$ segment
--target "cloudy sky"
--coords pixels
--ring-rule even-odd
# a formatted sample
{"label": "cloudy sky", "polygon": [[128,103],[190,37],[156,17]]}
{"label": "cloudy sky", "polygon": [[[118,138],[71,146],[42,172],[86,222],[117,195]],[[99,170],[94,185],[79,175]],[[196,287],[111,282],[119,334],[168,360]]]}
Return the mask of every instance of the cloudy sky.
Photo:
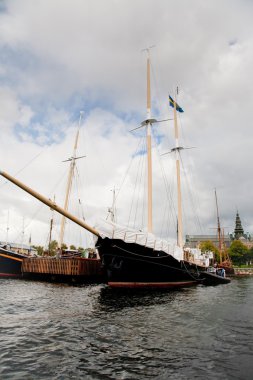
{"label": "cloudy sky", "polygon": [[[178,102],[185,112],[180,115],[180,145],[195,148],[182,151],[182,174],[184,225],[184,234],[215,233],[216,222],[214,189],[217,189],[221,223],[225,233],[233,232],[236,211],[239,211],[244,229],[253,233],[252,194],[253,183],[252,168],[252,108],[253,26],[252,22],[253,2],[249,0],[134,0],[0,0],[0,122],[1,170],[8,172],[48,198],[63,206],[69,165],[61,162],[72,156],[80,112],[83,111],[77,155],[87,156],[78,161],[69,208],[71,212],[93,225],[98,218],[107,218],[115,187],[118,222],[145,229],[146,220],[144,188],[141,183],[145,173],[144,150],[144,130],[130,131],[138,126],[146,117],[146,53],[142,49],[155,45],[150,51],[151,58],[152,116],[159,120],[173,117],[167,98],[179,86]],[[30,235],[34,244],[45,245],[48,238],[51,210],[2,178],[0,182],[0,239],[27,243]],[[175,166],[173,154],[162,155],[174,146],[173,121],[153,125],[154,183],[154,232],[161,236],[175,238],[176,229]],[[90,244],[90,236],[68,221],[65,242],[80,245]],[[60,217],[54,214],[54,238],[58,240]]]}

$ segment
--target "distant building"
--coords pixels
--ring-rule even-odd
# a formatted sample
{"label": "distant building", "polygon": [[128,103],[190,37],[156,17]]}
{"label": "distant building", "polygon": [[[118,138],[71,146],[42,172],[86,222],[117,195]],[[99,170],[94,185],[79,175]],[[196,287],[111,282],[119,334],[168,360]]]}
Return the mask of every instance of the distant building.
{"label": "distant building", "polygon": [[240,240],[242,237],[249,241],[251,241],[252,240],[251,235],[247,232],[248,233],[244,233],[244,229],[243,229],[240,217],[238,212],[238,210],[236,214],[235,227],[234,232],[231,236],[233,240]]}
{"label": "distant building", "polygon": [[[239,240],[250,249],[253,245],[253,242],[249,233],[244,233],[244,231],[238,211],[237,210],[236,216],[234,233],[223,236],[222,240],[224,245],[228,248],[230,247],[231,243],[235,240]],[[186,235],[186,240],[185,245],[186,247],[195,248],[199,247],[200,243],[204,242],[205,241],[211,241],[218,249],[219,247],[219,243],[218,234],[214,235]]]}
{"label": "distant building", "polygon": [[[200,243],[207,241],[211,241],[218,249],[219,247],[219,242],[218,235],[186,235],[186,239],[185,246],[191,248],[195,248],[199,247]],[[227,248],[230,247],[232,240],[231,241],[231,237],[228,233],[228,235],[224,236],[223,240],[225,245]]]}
{"label": "distant building", "polygon": [[237,210],[236,217],[235,226],[233,238],[235,240],[239,240],[240,237],[245,237],[244,234],[244,230],[241,223],[240,217],[238,212]]}
{"label": "distant building", "polygon": [[236,217],[234,233],[232,234],[231,235],[231,241],[238,240],[240,241],[249,248],[253,247],[253,242],[250,234],[248,233],[244,233],[244,229],[243,229],[240,217],[238,212],[237,210]]}
{"label": "distant building", "polygon": [[8,243],[0,241],[0,246],[6,247],[6,249],[11,250],[15,252],[24,254],[29,256],[33,256],[37,255],[37,250],[30,246],[31,245],[13,243]]}

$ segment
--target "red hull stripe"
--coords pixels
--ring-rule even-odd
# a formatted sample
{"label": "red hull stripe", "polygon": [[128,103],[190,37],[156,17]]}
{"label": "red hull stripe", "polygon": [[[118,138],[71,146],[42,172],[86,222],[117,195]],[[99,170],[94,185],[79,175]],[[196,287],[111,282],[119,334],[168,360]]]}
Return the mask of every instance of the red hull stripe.
{"label": "red hull stripe", "polygon": [[126,288],[148,288],[146,287],[153,288],[169,288],[182,287],[189,286],[193,285],[197,283],[196,281],[186,281],[182,282],[108,282],[109,287]]}
{"label": "red hull stripe", "polygon": [[22,274],[20,274],[6,273],[0,273],[0,277],[18,277]]}

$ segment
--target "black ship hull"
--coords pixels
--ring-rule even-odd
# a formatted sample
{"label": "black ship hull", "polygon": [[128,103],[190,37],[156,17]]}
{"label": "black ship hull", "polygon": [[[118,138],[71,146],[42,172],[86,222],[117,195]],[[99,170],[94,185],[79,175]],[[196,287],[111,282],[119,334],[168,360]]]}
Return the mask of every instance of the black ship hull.
{"label": "black ship hull", "polygon": [[201,282],[198,270],[196,266],[187,262],[176,260],[173,256],[169,255],[162,251],[157,251],[147,247],[132,243],[127,243],[121,240],[105,238],[99,238],[97,242],[97,248],[107,275],[107,282],[111,287],[124,288],[177,288],[195,285]]}
{"label": "black ship hull", "polygon": [[0,277],[6,277],[21,278],[22,276],[22,272],[21,268],[22,266],[22,262],[25,257],[24,255],[5,249],[2,247],[0,247]]}

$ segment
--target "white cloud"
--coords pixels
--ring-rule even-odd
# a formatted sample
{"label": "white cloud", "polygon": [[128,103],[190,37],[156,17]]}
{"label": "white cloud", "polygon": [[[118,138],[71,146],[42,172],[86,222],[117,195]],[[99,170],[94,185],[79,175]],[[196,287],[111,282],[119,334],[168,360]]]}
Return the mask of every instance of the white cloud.
{"label": "white cloud", "polygon": [[0,101],[1,105],[0,110],[1,130],[2,129],[8,130],[13,128],[17,122],[24,126],[26,126],[30,121],[33,115],[31,108],[27,105],[22,103],[18,98],[13,90],[7,87],[0,87]]}

